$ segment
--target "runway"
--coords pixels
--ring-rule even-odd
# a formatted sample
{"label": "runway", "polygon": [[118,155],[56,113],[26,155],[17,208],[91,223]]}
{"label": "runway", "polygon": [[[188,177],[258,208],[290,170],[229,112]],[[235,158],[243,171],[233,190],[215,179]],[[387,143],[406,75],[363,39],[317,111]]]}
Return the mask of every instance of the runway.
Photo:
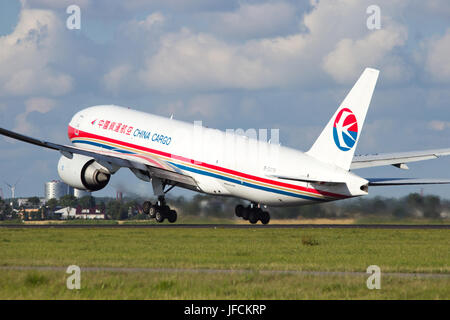
{"label": "runway", "polygon": [[214,229],[218,228],[225,229],[450,229],[450,224],[442,225],[425,225],[389,224],[275,224],[271,225],[231,224],[119,224],[35,224],[0,224],[0,228],[14,228],[37,229],[45,229],[49,228],[62,229],[82,229],[86,228],[105,229],[129,229],[133,228],[148,229],[183,229],[187,228],[196,229]]}
{"label": "runway", "polygon": [[[233,274],[237,273],[241,274],[250,273],[256,273],[270,275],[279,275],[288,274],[302,276],[308,275],[313,276],[360,276],[367,277],[368,273],[359,271],[318,271],[296,270],[266,270],[234,269],[216,269],[194,268],[150,268],[116,267],[82,267],[81,272],[108,272],[131,273],[198,273],[215,274],[220,273]],[[396,272],[383,272],[383,276],[407,278],[435,278],[448,279],[450,278],[450,274],[440,273],[418,273]],[[30,270],[39,271],[60,271],[65,272],[68,267],[52,266],[0,266],[0,271],[5,270],[11,270],[26,271]]]}

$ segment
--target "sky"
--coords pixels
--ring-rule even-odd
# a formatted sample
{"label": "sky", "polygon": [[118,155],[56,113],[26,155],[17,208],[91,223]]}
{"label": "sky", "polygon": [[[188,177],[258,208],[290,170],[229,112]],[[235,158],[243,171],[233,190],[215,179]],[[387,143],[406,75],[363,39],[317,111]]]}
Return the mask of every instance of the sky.
{"label": "sky", "polygon": [[[279,129],[280,144],[305,151],[309,149],[365,67],[380,69],[380,75],[356,152],[360,154],[450,148],[450,2],[446,0],[375,0],[297,1],[191,0],[132,0],[126,1],[94,0],[1,0],[0,5],[0,126],[52,142],[68,144],[67,123],[79,109],[98,104],[115,104],[190,122],[202,120],[204,125],[220,129]],[[10,193],[4,182],[12,184],[18,180],[16,196],[44,195],[44,182],[58,178],[56,167],[60,155],[56,152],[0,137],[0,186],[7,197]],[[366,177],[450,178],[450,157],[411,164],[408,171],[390,167],[356,170],[356,174]],[[95,194],[114,196],[117,189],[142,195],[151,194],[151,185],[138,180],[125,168],[111,178],[109,186]],[[371,196],[403,196],[413,191],[450,198],[450,186],[370,188]],[[80,30],[66,27],[72,15],[66,9],[73,4],[80,8]],[[380,28],[373,28],[373,11],[367,9],[376,4],[380,14]],[[191,193],[174,191],[174,195]]]}

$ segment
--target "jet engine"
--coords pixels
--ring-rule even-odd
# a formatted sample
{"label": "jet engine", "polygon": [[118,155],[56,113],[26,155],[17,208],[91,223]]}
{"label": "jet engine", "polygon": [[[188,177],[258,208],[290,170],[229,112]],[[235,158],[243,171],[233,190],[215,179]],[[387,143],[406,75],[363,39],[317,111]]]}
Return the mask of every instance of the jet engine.
{"label": "jet engine", "polygon": [[58,163],[58,173],[63,182],[75,188],[90,191],[97,191],[103,189],[108,183],[110,179],[111,173],[108,169],[101,165],[92,158],[74,153],[72,158],[68,158],[65,156],[61,156]]}

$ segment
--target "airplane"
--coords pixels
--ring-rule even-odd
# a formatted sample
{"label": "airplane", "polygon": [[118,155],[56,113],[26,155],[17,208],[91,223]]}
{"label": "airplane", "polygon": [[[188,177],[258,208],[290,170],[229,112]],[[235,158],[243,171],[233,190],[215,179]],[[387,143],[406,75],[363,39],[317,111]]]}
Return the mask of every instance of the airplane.
{"label": "airplane", "polygon": [[392,165],[402,169],[408,169],[406,163],[432,159],[450,155],[450,149],[444,149],[396,153],[355,156],[355,152],[380,70],[366,68],[308,152],[303,152],[261,139],[255,139],[233,132],[225,132],[193,124],[142,112],[125,107],[106,105],[88,107],[76,113],[68,124],[68,136],[73,145],[63,145],[41,140],[1,128],[0,134],[38,146],[59,151],[61,155],[57,169],[61,180],[75,188],[91,191],[99,191],[108,185],[111,176],[121,168],[128,168],[141,180],[151,182],[157,202],[144,201],[143,211],[158,222],[163,222],[166,218],[171,224],[177,220],[177,212],[167,205],[165,195],[176,186],[210,195],[231,196],[251,202],[246,206],[240,204],[235,207],[235,215],[254,224],[261,220],[262,225],[270,222],[270,214],[264,209],[268,206],[292,206],[340,200],[367,195],[370,187],[381,186],[431,184],[449,184],[450,180],[436,179],[364,178],[357,175],[352,171],[361,168]]}

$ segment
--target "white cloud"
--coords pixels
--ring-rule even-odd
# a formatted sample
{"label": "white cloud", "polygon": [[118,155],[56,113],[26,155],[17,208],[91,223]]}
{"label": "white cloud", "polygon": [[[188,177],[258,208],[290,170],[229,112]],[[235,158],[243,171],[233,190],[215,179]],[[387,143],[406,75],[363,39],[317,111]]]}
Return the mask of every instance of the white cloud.
{"label": "white cloud", "polygon": [[147,16],[145,20],[136,22],[138,26],[148,30],[153,28],[159,26],[163,25],[166,19],[164,15],[158,11]]}
{"label": "white cloud", "polygon": [[[144,68],[139,70],[139,78],[148,89],[167,91],[181,90],[252,89],[258,89],[298,85],[309,85],[323,81],[329,73],[337,82],[352,83],[366,66],[382,68],[383,78],[394,82],[408,79],[410,71],[402,57],[395,53],[396,49],[404,46],[407,38],[407,31],[405,27],[393,22],[388,13],[394,14],[403,4],[385,2],[383,6],[383,26],[381,30],[375,31],[368,30],[366,24],[366,2],[343,0],[334,2],[321,2],[313,4],[313,9],[304,16],[303,23],[308,32],[269,38],[247,40],[242,43],[228,42],[210,33],[195,32],[185,27],[178,32],[161,35],[157,49],[149,52],[145,59]],[[231,21],[243,23],[250,12],[257,12],[256,16],[264,20],[260,15],[263,5],[242,5],[237,12],[224,14]],[[322,68],[326,73],[317,72]],[[254,22],[247,21],[251,26]]]}
{"label": "white cloud", "polygon": [[179,99],[160,106],[157,108],[157,112],[165,116],[173,115],[177,119],[189,119],[189,121],[202,119],[207,120],[215,119],[219,114],[221,121],[230,118],[230,112],[228,100],[229,100],[226,95],[218,94],[197,94],[185,99]]}
{"label": "white cloud", "polygon": [[120,26],[120,30],[122,34],[126,37],[132,36],[138,39],[143,36],[148,37],[149,34],[152,35],[155,33],[160,32],[165,23],[167,18],[160,12],[155,12],[148,15],[145,19],[141,20],[133,19],[124,24]]}
{"label": "white cloud", "polygon": [[450,80],[450,29],[447,29],[446,33],[440,38],[436,38],[432,40],[428,43],[428,50],[426,60],[426,69],[431,75],[435,80],[445,82]]}
{"label": "white cloud", "polygon": [[65,28],[61,22],[52,11],[44,10],[26,9],[22,9],[18,23],[14,31],[10,34],[0,38],[0,80],[0,94],[9,95],[48,94],[56,96],[69,92],[72,88],[73,79],[68,75],[57,70],[51,65],[59,62],[62,56],[65,52],[65,47],[61,32]]}
{"label": "white cloud", "polygon": [[404,45],[407,37],[407,32],[405,28],[401,27],[388,27],[370,33],[365,37],[355,40],[347,38],[340,40],[337,44],[335,49],[324,58],[323,66],[324,70],[330,74],[337,82],[347,83],[354,81],[364,68],[369,66],[382,69],[385,77],[388,70],[389,72],[386,77],[394,79],[403,79],[406,72],[401,60],[389,55],[395,47]]}
{"label": "white cloud", "polygon": [[56,106],[56,100],[40,97],[34,97],[36,98],[31,98],[25,101],[26,111],[16,116],[15,123],[16,121],[16,127],[13,129],[25,134],[30,134],[34,133],[35,129],[33,125],[28,121],[28,116],[33,112],[37,112],[43,114],[47,113],[51,110]]}
{"label": "white cloud", "polygon": [[436,131],[443,131],[447,129],[450,129],[450,122],[448,122],[437,120],[433,120],[428,123],[428,126],[431,130]]}
{"label": "white cloud", "polygon": [[46,8],[57,9],[66,8],[71,5],[77,5],[82,8],[88,7],[89,3],[90,5],[90,0],[21,0],[22,6],[22,7],[27,8]]}
{"label": "white cloud", "polygon": [[[126,1],[122,1],[120,4],[125,10],[141,10],[158,7],[159,8],[165,8],[170,9],[176,11],[189,11],[212,10],[216,10],[228,6],[233,1],[229,0],[223,1],[199,0],[192,0],[188,1],[184,0],[151,0],[153,1],[145,0],[130,0]],[[108,0],[107,2],[109,5],[110,1]]]}
{"label": "white cloud", "polygon": [[150,88],[162,90],[188,88],[254,88],[264,86],[264,83],[269,82],[267,70],[259,58],[241,54],[239,46],[229,45],[208,34],[196,34],[187,29],[184,29],[178,33],[164,35],[161,39],[159,50],[155,55],[148,57],[144,67],[139,74],[141,80]]}
{"label": "white cloud", "polygon": [[266,37],[287,30],[291,24],[295,24],[296,14],[296,8],[291,4],[284,2],[268,2],[266,3],[254,3],[256,4],[241,3],[236,11],[230,12],[224,12],[213,14],[208,14],[212,21],[212,27],[215,33],[233,36],[234,39],[239,38],[259,37],[263,36]]}
{"label": "white cloud", "polygon": [[228,112],[224,106],[224,100],[222,96],[217,94],[206,94],[202,95],[198,95],[194,97],[189,101],[188,105],[188,109],[190,114],[198,116],[201,118],[205,118],[210,119],[215,117],[218,113],[222,113],[224,117]]}
{"label": "white cloud", "polygon": [[103,83],[106,89],[111,92],[116,93],[120,91],[121,90],[121,86],[125,84],[123,80],[128,77],[131,71],[132,67],[130,65],[124,64],[126,65],[120,65],[115,67],[110,71],[106,74],[104,75],[103,79]]}

